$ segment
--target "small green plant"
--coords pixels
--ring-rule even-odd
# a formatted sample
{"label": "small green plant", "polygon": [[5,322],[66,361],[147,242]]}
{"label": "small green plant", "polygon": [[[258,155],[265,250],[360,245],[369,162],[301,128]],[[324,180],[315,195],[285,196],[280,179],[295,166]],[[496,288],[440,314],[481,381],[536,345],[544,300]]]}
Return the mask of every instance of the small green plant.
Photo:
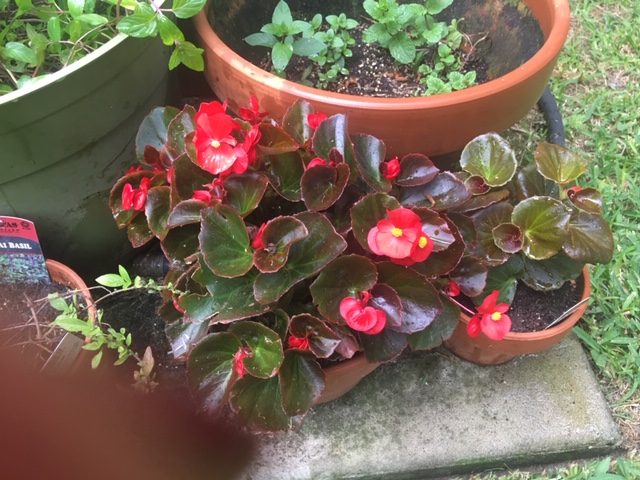
{"label": "small green plant", "polygon": [[198,72],[204,69],[202,50],[186,40],[180,29],[167,15],[180,19],[192,17],[204,7],[206,0],[175,0],[171,8],[160,8],[163,2],[148,0],[0,0],[0,95],[19,89],[86,56],[116,36],[118,32],[137,38],[160,36],[165,45],[175,47],[168,63],[171,70],[182,63]]}
{"label": "small green plant", "polygon": [[[96,352],[91,361],[91,365],[94,370],[100,365],[105,347],[117,353],[118,357],[113,365],[121,365],[132,357],[138,362],[139,370],[134,372],[135,388],[147,392],[152,391],[157,385],[153,371],[154,361],[151,348],[147,347],[142,357],[131,349],[132,337],[123,327],[117,330],[102,321],[103,312],[98,310],[95,322],[85,316],[86,306],[79,303],[78,298],[75,292],[71,292],[68,296],[61,296],[57,293],[49,295],[48,299],[51,306],[60,313],[51,325],[72,333],[79,333],[87,339],[83,349]],[[106,288],[112,289],[104,298],[132,288],[147,290],[151,292],[168,290],[173,291],[171,285],[165,286],[158,285],[153,279],[143,280],[137,276],[132,280],[125,268],[120,265],[118,274],[107,274],[97,278],[96,282]]]}
{"label": "small green plant", "polygon": [[350,35],[349,30],[355,28],[358,24],[356,20],[347,18],[345,14],[341,13],[340,15],[328,15],[325,19],[329,26],[328,30],[315,32],[314,37],[325,44],[326,48],[317,55],[310,57],[320,67],[324,67],[318,74],[319,81],[316,86],[320,88],[326,88],[328,84],[337,81],[340,75],[344,76],[349,75],[349,71],[345,66],[345,59],[351,57],[353,53],[350,47],[354,45],[355,41]]}
{"label": "small green plant", "polygon": [[459,70],[463,67],[460,58],[456,57],[456,52],[461,46],[463,36],[458,27],[461,20],[452,20],[450,24],[436,21],[433,16],[439,13],[452,4],[454,0],[428,0],[423,4],[400,4],[395,0],[364,0],[363,7],[374,21],[364,33],[363,40],[367,43],[377,43],[383,48],[388,49],[395,61],[402,64],[411,64],[423,77],[420,82],[427,85],[426,95],[445,93],[466,88],[475,84],[476,74],[473,70],[463,75]]}
{"label": "small green plant", "polygon": [[314,25],[319,25],[322,20],[320,15],[316,15],[311,23],[293,19],[289,6],[285,1],[281,0],[276,6],[272,16],[272,22],[263,26],[260,32],[248,36],[244,39],[250,46],[262,46],[271,48],[271,59],[275,73],[284,77],[284,72],[294,54],[299,56],[310,57],[318,54],[327,48],[326,44],[313,36]]}

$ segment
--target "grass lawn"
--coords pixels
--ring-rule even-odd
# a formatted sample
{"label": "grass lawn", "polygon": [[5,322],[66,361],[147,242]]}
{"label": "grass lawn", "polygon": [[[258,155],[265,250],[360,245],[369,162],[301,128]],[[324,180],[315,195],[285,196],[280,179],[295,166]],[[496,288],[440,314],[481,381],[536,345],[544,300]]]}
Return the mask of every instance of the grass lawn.
{"label": "grass lawn", "polygon": [[[593,291],[591,303],[586,315],[575,329],[590,354],[623,435],[626,452],[614,458],[573,464],[550,469],[543,473],[515,472],[473,476],[478,480],[505,479],[640,480],[640,241],[640,129],[638,119],[640,115],[640,2],[636,0],[570,0],[572,11],[572,28],[550,85],[563,115],[568,148],[583,153],[591,162],[586,182],[602,191],[605,214],[612,226],[616,243],[612,264],[592,268]],[[544,136],[544,124],[539,114],[533,113],[510,132],[531,150]]]}

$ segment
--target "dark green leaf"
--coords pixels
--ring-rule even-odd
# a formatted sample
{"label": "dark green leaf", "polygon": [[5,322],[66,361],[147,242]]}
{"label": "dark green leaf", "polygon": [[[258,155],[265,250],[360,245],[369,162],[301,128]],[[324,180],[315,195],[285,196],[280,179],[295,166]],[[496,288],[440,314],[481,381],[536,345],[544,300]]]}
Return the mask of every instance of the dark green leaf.
{"label": "dark green leaf", "polygon": [[172,196],[172,205],[177,205],[180,201],[191,200],[195,190],[203,190],[205,185],[211,184],[215,177],[192,162],[187,155],[181,155],[173,161],[173,169]]}
{"label": "dark green leaf", "polygon": [[[464,254],[466,246],[456,223],[447,218],[446,219],[448,227],[455,240],[448,248],[442,251],[433,251],[426,261],[415,264],[412,268],[422,274],[430,278],[447,274],[455,268]],[[463,219],[455,221],[461,225],[463,222],[471,223],[466,217],[459,216]]]}
{"label": "dark green leaf", "polygon": [[[517,289],[518,279],[522,277],[524,270],[523,256],[519,255],[513,255],[507,262],[499,266],[489,269],[485,286],[484,291],[487,295],[495,290],[499,290],[500,294],[498,298],[498,303],[512,303]],[[486,296],[483,294],[473,299],[476,305],[480,305]]]}
{"label": "dark green leaf", "polygon": [[346,297],[355,297],[361,292],[368,291],[376,284],[377,276],[376,268],[370,259],[357,255],[341,256],[323,269],[310,288],[311,293],[320,313],[326,318],[335,323],[344,324],[344,320],[340,314],[340,302]]}
{"label": "dark green leaf", "polygon": [[313,107],[307,102],[299,98],[292,106],[288,108],[283,118],[282,125],[284,129],[297,143],[301,145],[306,143],[310,140],[313,130],[310,126],[307,119],[309,114],[313,113]]}
{"label": "dark green leaf", "polygon": [[292,317],[289,329],[292,335],[298,338],[308,338],[309,342],[309,348],[317,358],[327,358],[333,354],[335,350],[341,342],[340,336],[328,327],[323,320],[308,314],[301,314]]}
{"label": "dark green leaf", "polygon": [[438,252],[446,250],[456,240],[446,220],[440,216],[437,212],[431,210],[423,207],[417,207],[412,210],[419,216],[422,223],[422,230],[434,243],[433,252]]}
{"label": "dark green leaf", "polygon": [[167,144],[178,156],[186,152],[185,136],[194,131],[195,129],[195,119],[196,111],[191,105],[186,105],[180,113],[172,119],[168,126],[167,135]]}
{"label": "dark green leaf", "polygon": [[281,392],[284,410],[288,416],[304,415],[316,402],[321,395],[325,387],[324,374],[321,368],[312,356],[308,352],[304,352],[297,350],[288,350],[285,354],[285,358],[279,373]]}
{"label": "dark green leaf", "polygon": [[307,237],[292,245],[286,265],[277,272],[260,274],[256,280],[254,291],[255,298],[262,304],[268,304],[276,301],[298,282],[317,273],[341,253],[346,247],[346,242],[334,229],[330,222],[322,214],[311,212],[304,212],[295,216],[305,224],[309,233]]}
{"label": "dark green leaf", "polygon": [[439,172],[439,170],[428,157],[421,154],[409,154],[402,158],[400,164],[401,170],[400,174],[395,180],[396,184],[402,187],[416,186],[423,185],[433,180]]}
{"label": "dark green leaf", "polygon": [[557,255],[549,259],[540,261],[536,261],[523,257],[524,263],[524,271],[522,279],[525,284],[534,289],[544,291],[558,289],[567,281],[578,277],[581,272],[584,265],[583,263],[574,261],[561,252]]}
{"label": "dark green leaf", "polygon": [[580,211],[576,214],[571,216],[568,228],[568,236],[562,248],[567,255],[574,260],[582,263],[597,264],[605,264],[610,262],[612,258],[614,249],[614,239],[608,222],[601,216]]}
{"label": "dark green leaf", "polygon": [[385,161],[386,151],[384,143],[380,140],[370,135],[362,134],[355,134],[351,136],[354,147],[355,159],[362,179],[373,189],[377,192],[383,193],[387,193],[391,190],[392,186],[390,181],[381,174],[381,165]]}
{"label": "dark green leaf", "polygon": [[185,358],[191,350],[206,334],[209,326],[207,322],[201,323],[196,323],[185,321],[180,319],[166,325],[165,329],[165,333],[171,347],[172,353],[175,358]]}
{"label": "dark green leaf", "polygon": [[206,203],[196,200],[185,200],[176,205],[171,212],[167,221],[167,227],[170,228],[181,226],[189,224],[200,223],[201,217],[201,210],[207,207]]}
{"label": "dark green leaf", "polygon": [[273,188],[282,196],[288,200],[294,202],[300,201],[302,197],[301,192],[300,179],[304,172],[304,166],[301,158],[299,152],[290,152],[270,157],[271,174],[269,176],[269,180]]}
{"label": "dark green leaf", "polygon": [[496,266],[503,263],[508,259],[509,255],[499,248],[495,243],[493,232],[495,228],[502,224],[510,223],[513,210],[513,206],[506,202],[500,202],[477,212],[471,216],[475,226],[477,243],[474,253],[481,260],[489,266]]}
{"label": "dark green leaf", "polygon": [[517,161],[514,153],[509,144],[501,137],[494,133],[489,133],[477,137],[466,145],[461,155],[460,162],[461,168],[473,175],[478,175],[484,178],[487,184],[493,187],[505,185],[515,174],[517,166]]}
{"label": "dark green leaf", "polygon": [[360,332],[356,333],[365,355],[368,361],[374,363],[391,361],[399,356],[404,350],[408,343],[406,334],[393,330],[385,328],[382,332],[376,335],[368,335]]}
{"label": "dark green leaf", "polygon": [[521,200],[535,196],[549,196],[555,198],[559,198],[559,189],[558,184],[550,180],[545,179],[538,171],[535,164],[531,164],[526,166],[518,172],[515,183],[516,185],[518,197]]}
{"label": "dark green leaf", "polygon": [[523,237],[522,251],[528,257],[535,260],[542,260],[550,258],[559,252],[565,241],[567,228],[570,218],[570,214],[566,207],[559,201],[548,197],[533,197],[525,200],[515,206],[512,215],[512,222],[521,229]]}
{"label": "dark green leaf", "polygon": [[148,220],[149,226],[156,237],[162,241],[168,232],[167,220],[170,212],[169,208],[170,204],[169,200],[170,190],[168,186],[152,187],[148,192],[145,207],[145,214]]}
{"label": "dark green leaf", "polygon": [[197,252],[199,247],[198,237],[200,230],[200,224],[190,224],[179,227],[172,228],[167,234],[162,242],[162,249],[166,257],[171,261],[181,261]]}
{"label": "dark green leaf", "polygon": [[281,128],[265,122],[259,123],[260,134],[261,132],[260,140],[256,148],[260,154],[267,155],[277,155],[289,152],[296,152],[299,148],[298,143],[286,132]]}
{"label": "dark green leaf", "polygon": [[267,431],[284,430],[290,427],[294,419],[289,419],[283,409],[282,405],[283,401],[281,391],[279,377],[275,376],[265,380],[246,375],[237,381],[231,391],[230,404],[233,411],[252,429]]}
{"label": "dark green leaf", "polygon": [[522,249],[522,245],[523,243],[521,230],[515,225],[511,223],[503,223],[493,229],[493,235],[496,246],[505,252],[511,254],[516,253]]}
{"label": "dark green leaf", "polygon": [[219,276],[228,277],[235,277],[243,275],[253,267],[253,252],[250,247],[250,240],[244,222],[238,213],[231,207],[224,205],[219,205],[202,210],[202,225],[199,240],[204,260],[208,267]]}
{"label": "dark green leaf", "polygon": [[453,333],[460,320],[460,308],[448,297],[440,295],[440,299],[443,305],[443,309],[433,322],[423,330],[412,334],[408,338],[409,344],[413,350],[429,350],[441,345],[443,341],[448,339]]}
{"label": "dark green leaf", "polygon": [[153,232],[150,229],[146,217],[143,215],[135,215],[127,226],[127,233],[129,241],[134,248],[138,248],[146,244],[154,238]]}
{"label": "dark green leaf", "polygon": [[227,402],[234,372],[233,360],[236,353],[242,346],[240,340],[233,334],[226,332],[220,332],[209,335],[197,344],[189,357],[187,365],[187,379],[191,390],[199,400],[204,409],[210,412],[215,412]]}
{"label": "dark green leaf", "polygon": [[462,181],[450,172],[441,172],[431,182],[417,187],[407,187],[402,190],[400,197],[401,205],[408,206],[421,206],[438,210],[445,209],[449,209],[462,204],[472,196]]}
{"label": "dark green leaf", "polygon": [[320,211],[325,210],[330,207],[339,199],[343,192],[349,179],[350,168],[345,163],[341,163],[335,166],[323,165],[317,165],[307,169],[302,176],[300,185],[303,200],[308,209],[314,211]]}
{"label": "dark green leaf", "polygon": [[161,151],[166,141],[168,128],[172,119],[180,113],[179,109],[172,107],[156,107],[143,120],[138,130],[136,138],[136,153],[139,161],[144,163],[144,152],[147,145],[154,147],[157,151]]}
{"label": "dark green leaf", "polygon": [[413,333],[422,330],[435,320],[442,310],[442,304],[439,299],[438,293],[431,283],[424,277],[413,270],[390,262],[378,264],[379,277],[378,282],[389,286],[395,290],[399,297],[402,304],[402,325],[394,329],[407,333]]}
{"label": "dark green leaf", "polygon": [[253,376],[260,378],[270,378],[277,374],[279,368],[283,360],[283,347],[278,334],[264,325],[251,321],[233,322],[229,327],[229,332],[234,334],[245,344],[251,349],[252,354],[245,358],[243,362],[247,372]]}
{"label": "dark green leaf", "polygon": [[469,297],[476,297],[485,290],[487,274],[487,267],[478,262],[474,257],[464,257],[453,271],[449,275],[451,279],[458,283],[462,292]]}
{"label": "dark green leaf", "polygon": [[224,184],[226,192],[226,202],[237,211],[241,217],[245,217],[255,209],[260,203],[267,188],[268,182],[267,178],[262,174],[255,172],[247,172],[237,175],[231,175],[225,179]]}
{"label": "dark green leaf", "polygon": [[317,156],[324,159],[330,159],[331,151],[335,148],[341,155],[351,170],[350,181],[354,181],[358,174],[353,147],[352,143],[348,134],[348,124],[346,115],[339,114],[330,117],[321,123],[315,131],[312,141],[313,149]]}
{"label": "dark green leaf", "polygon": [[258,249],[254,252],[254,263],[260,272],[265,273],[269,273],[276,272],[286,264],[291,246],[296,242],[308,236],[308,232],[304,224],[299,220],[293,217],[277,217],[267,223],[262,234],[262,240],[265,246],[264,248]]}

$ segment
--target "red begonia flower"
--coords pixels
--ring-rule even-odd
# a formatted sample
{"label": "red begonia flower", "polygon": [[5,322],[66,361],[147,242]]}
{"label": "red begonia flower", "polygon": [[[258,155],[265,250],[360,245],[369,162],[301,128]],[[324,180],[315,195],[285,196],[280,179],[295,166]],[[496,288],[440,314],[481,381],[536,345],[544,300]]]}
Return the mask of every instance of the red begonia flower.
{"label": "red begonia flower", "polygon": [[332,167],[336,164],[332,161],[331,160],[328,164],[326,160],[317,157],[313,159],[312,159],[306,167],[306,169],[308,169],[319,165],[321,166],[325,166],[327,165]]}
{"label": "red begonia flower", "polygon": [[143,171],[145,169],[141,166],[137,167],[133,166],[131,166],[129,170],[126,173],[126,175]]}
{"label": "red begonia flower", "polygon": [[213,174],[217,174],[231,168],[238,158],[246,157],[246,151],[238,143],[233,135],[234,131],[242,128],[230,116],[224,113],[224,107],[217,102],[212,102],[207,104],[202,104],[195,116],[196,127],[194,137],[194,144],[196,149],[198,162],[202,168]]}
{"label": "red begonia flower", "polygon": [[240,117],[245,120],[252,124],[256,124],[261,122],[263,118],[269,114],[266,111],[262,112],[259,111],[259,103],[257,98],[255,95],[251,95],[250,100],[250,108],[239,107],[238,112]]}
{"label": "red begonia flower", "polygon": [[200,201],[208,204],[213,198],[210,191],[208,190],[197,190],[193,192],[193,194],[192,199]]}
{"label": "red begonia flower", "polygon": [[307,115],[307,120],[311,128],[316,129],[317,129],[320,124],[321,123],[328,118],[326,114],[323,112],[319,112],[315,113],[312,113]]}
{"label": "red begonia flower", "polygon": [[366,334],[373,335],[380,333],[384,329],[386,322],[386,316],[385,312],[366,305],[368,299],[368,295],[364,301],[351,297],[347,297],[342,300],[340,304],[340,311],[341,315],[346,321],[348,326],[354,330],[362,332]]}
{"label": "red begonia flower", "polygon": [[263,249],[265,246],[263,239],[263,234],[266,224],[267,223],[263,223],[259,228],[252,240],[251,245],[254,249]]}
{"label": "red begonia flower", "polygon": [[510,331],[512,323],[510,317],[505,314],[509,309],[509,305],[505,303],[497,304],[497,299],[500,293],[499,290],[494,290],[491,294],[486,297],[482,303],[477,309],[478,313],[481,317],[480,323],[483,333],[490,339],[498,341],[503,339],[506,334]]}
{"label": "red begonia flower", "polygon": [[290,348],[305,349],[309,349],[309,340],[307,337],[301,338],[296,337],[291,335],[288,339],[288,344]]}
{"label": "red begonia flower", "polygon": [[410,257],[414,249],[414,245],[423,234],[421,228],[422,228],[420,217],[411,210],[404,208],[398,208],[397,210],[387,211],[388,220],[384,219],[379,221],[376,227],[372,228],[369,233],[367,239],[368,245],[372,252],[378,255],[384,255],[388,256],[392,259],[404,259]]}
{"label": "red begonia flower", "polygon": [[143,211],[145,208],[147,193],[150,187],[151,182],[149,177],[145,177],[141,180],[139,188],[135,189],[133,187],[130,183],[125,184],[122,194],[122,206],[123,210],[129,210],[133,208],[136,211]]}
{"label": "red begonia flower", "polygon": [[402,259],[390,259],[395,263],[407,266],[410,266],[416,263],[425,261],[429,256],[433,250],[434,244],[433,240],[428,235],[421,233],[414,243],[413,248],[409,257]]}
{"label": "red begonia flower", "polygon": [[452,280],[450,280],[448,284],[445,286],[443,290],[444,294],[450,297],[455,297],[459,295],[460,295],[461,291],[460,287],[458,283]]}
{"label": "red begonia flower", "polygon": [[250,349],[246,347],[241,348],[235,353],[233,361],[236,374],[239,378],[243,378],[245,371],[245,367],[243,361],[245,358],[250,357],[252,353]]}
{"label": "red begonia flower", "polygon": [[392,180],[396,178],[400,173],[400,165],[399,161],[397,157],[387,162],[383,162],[380,167],[381,168],[381,172],[386,179]]}
{"label": "red begonia flower", "polygon": [[477,338],[480,334],[482,330],[481,327],[480,321],[480,317],[478,315],[474,315],[470,320],[467,326],[467,332],[469,336],[473,338]]}

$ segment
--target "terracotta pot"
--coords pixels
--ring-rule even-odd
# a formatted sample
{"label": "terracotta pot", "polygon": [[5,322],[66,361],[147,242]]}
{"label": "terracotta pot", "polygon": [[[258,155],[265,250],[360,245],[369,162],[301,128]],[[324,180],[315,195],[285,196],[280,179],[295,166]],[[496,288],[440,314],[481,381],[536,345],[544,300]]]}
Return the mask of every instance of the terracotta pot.
{"label": "terracotta pot", "polygon": [[[263,1],[251,10],[254,14],[239,13],[246,3],[254,0],[236,0],[231,4],[226,0],[210,0],[210,5],[194,18],[195,28],[205,51],[206,77],[218,99],[228,100],[231,109],[247,105],[250,94],[255,94],[259,99],[262,107],[279,120],[290,105],[299,98],[305,99],[327,114],[345,113],[349,114],[349,131],[372,134],[386,142],[388,157],[418,152],[433,156],[459,151],[474,137],[492,131],[501,132],[519,121],[537,102],[547,84],[569,30],[570,17],[568,0],[524,0],[535,18],[544,36],[543,46],[527,60],[528,55],[506,71],[498,66],[494,68],[500,76],[484,84],[456,92],[426,97],[404,98],[374,98],[332,93],[284,80],[261,69],[243,58],[224,43],[211,27],[216,15],[229,15],[233,18],[221,20],[227,32],[224,37],[237,37],[237,49],[243,48],[241,42],[246,35],[257,32],[262,24],[269,22],[275,1]],[[513,35],[498,48],[494,46],[498,63],[511,54],[527,34],[520,32]],[[483,13],[475,15],[476,19],[489,17],[492,22],[496,6],[488,8],[474,0],[470,8],[483,8]],[[497,31],[493,43],[497,44],[506,29],[497,25],[485,28]],[[264,11],[268,13],[263,22],[256,24],[256,18]],[[465,24],[472,18],[473,12],[457,16],[465,16]],[[339,8],[349,9],[347,2],[338,2]],[[290,0],[289,5],[294,9],[296,1]],[[505,5],[500,3],[498,9]]]}
{"label": "terracotta pot", "polygon": [[[519,333],[511,332],[506,335],[502,341],[495,341],[488,338],[482,333],[476,338],[470,337],[466,332],[470,317],[463,314],[453,334],[445,343],[446,347],[458,356],[473,363],[481,365],[496,365],[505,363],[520,355],[536,353],[547,349],[558,343],[568,334],[585,312],[588,302],[584,302],[570,316],[560,323],[546,330],[527,333]],[[578,280],[578,284],[582,283],[582,301],[590,296],[591,286],[588,270],[585,266],[582,276]]]}
{"label": "terracotta pot", "polygon": [[325,388],[320,398],[316,403],[325,403],[336,399],[345,394],[352,389],[367,375],[377,368],[381,364],[377,363],[370,363],[363,354],[361,354],[332,366],[324,369],[325,375]]}
{"label": "terracotta pot", "polygon": [[[83,303],[87,306],[87,314],[94,324],[97,317],[96,308],[89,289],[81,277],[69,267],[55,260],[47,259],[46,263],[51,279],[55,282],[66,286],[73,290],[78,291],[82,296]],[[88,363],[85,359],[87,351],[81,350],[80,354],[71,367],[71,372],[74,372],[81,368],[83,363]]]}

